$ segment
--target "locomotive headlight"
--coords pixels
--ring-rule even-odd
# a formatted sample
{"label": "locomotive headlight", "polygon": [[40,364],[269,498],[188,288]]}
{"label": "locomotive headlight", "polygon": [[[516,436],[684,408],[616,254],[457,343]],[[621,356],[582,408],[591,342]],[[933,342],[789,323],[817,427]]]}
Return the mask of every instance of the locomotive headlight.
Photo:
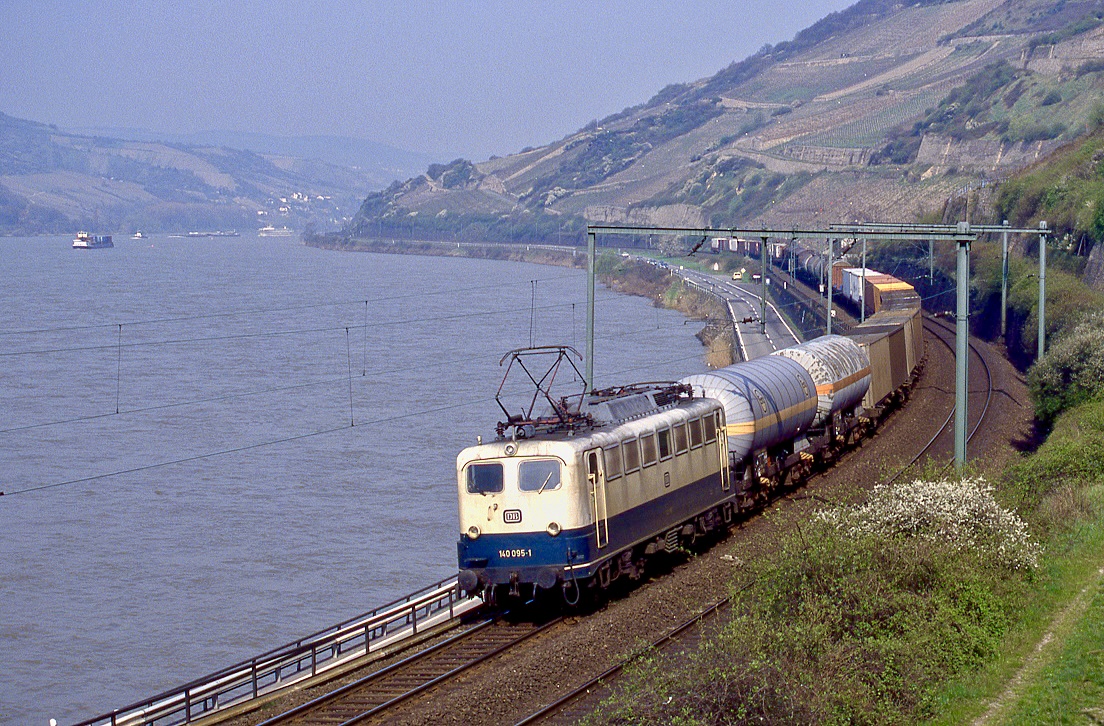
{"label": "locomotive headlight", "polygon": [[555,522],[551,522],[546,528],[546,532],[552,536],[557,536],[562,531],[560,525]]}
{"label": "locomotive headlight", "polygon": [[479,537],[481,533],[479,527],[475,525],[473,525],[468,528],[467,533],[468,537],[473,540]]}

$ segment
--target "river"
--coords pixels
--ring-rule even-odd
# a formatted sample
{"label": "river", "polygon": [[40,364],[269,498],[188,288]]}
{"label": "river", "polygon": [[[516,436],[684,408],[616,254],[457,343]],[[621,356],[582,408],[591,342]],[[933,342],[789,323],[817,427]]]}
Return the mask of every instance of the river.
{"label": "river", "polygon": [[[117,708],[370,609],[456,573],[455,454],[479,435],[489,437],[502,414],[494,400],[503,352],[532,344],[584,344],[586,303],[585,272],[523,263],[322,251],[289,240],[244,235],[235,239],[117,238],[114,250],[72,250],[70,237],[0,238],[0,616],[0,724],[69,723]],[[598,290],[595,380],[600,385],[677,377],[705,370],[694,324],[645,300]]]}

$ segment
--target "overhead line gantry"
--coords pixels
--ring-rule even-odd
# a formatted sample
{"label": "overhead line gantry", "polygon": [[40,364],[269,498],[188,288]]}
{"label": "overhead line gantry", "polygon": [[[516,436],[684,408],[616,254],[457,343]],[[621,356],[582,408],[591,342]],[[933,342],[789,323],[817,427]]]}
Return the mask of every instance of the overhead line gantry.
{"label": "overhead line gantry", "polygon": [[[955,225],[943,225],[880,223],[833,224],[826,227],[659,227],[624,225],[587,225],[588,258],[588,297],[586,367],[585,377],[587,390],[593,389],[595,262],[598,235],[664,235],[708,238],[712,236],[757,237],[761,240],[760,250],[762,273],[762,284],[760,325],[765,328],[767,289],[767,242],[771,239],[827,239],[829,243],[829,270],[831,262],[831,244],[833,239],[848,238],[870,240],[905,241],[919,240],[956,242],[957,248],[956,370],[955,449],[956,468],[961,474],[966,462],[968,372],[969,260],[970,247],[980,234],[1003,232],[1004,264],[1004,281],[1002,287],[1002,336],[1005,327],[1003,308],[1007,298],[1007,234],[1012,233],[1040,234],[1040,251],[1039,354],[1041,358],[1045,341],[1044,323],[1045,285],[1045,241],[1048,233],[1046,222],[1041,222],[1039,229],[1020,229],[1002,225],[973,225],[961,222]],[[829,312],[827,326],[831,331],[831,283],[827,284]]]}

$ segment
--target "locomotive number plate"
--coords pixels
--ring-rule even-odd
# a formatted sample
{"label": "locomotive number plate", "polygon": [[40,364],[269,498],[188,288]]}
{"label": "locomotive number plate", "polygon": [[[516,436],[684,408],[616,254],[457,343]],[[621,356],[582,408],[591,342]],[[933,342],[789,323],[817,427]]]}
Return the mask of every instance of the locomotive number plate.
{"label": "locomotive number plate", "polygon": [[521,523],[522,521],[522,512],[518,509],[508,509],[503,511],[503,521],[508,524]]}
{"label": "locomotive number plate", "polygon": [[497,551],[500,558],[517,558],[532,557],[532,549],[505,549]]}

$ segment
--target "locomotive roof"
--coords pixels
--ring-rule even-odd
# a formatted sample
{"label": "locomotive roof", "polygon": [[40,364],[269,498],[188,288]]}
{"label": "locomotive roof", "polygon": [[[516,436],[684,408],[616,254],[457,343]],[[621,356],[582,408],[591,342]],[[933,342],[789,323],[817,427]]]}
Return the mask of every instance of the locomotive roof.
{"label": "locomotive roof", "polygon": [[[684,421],[721,408],[720,403],[713,399],[683,397],[659,410],[654,410],[647,414],[623,420],[606,422],[584,430],[562,428],[538,431],[530,437],[516,439],[505,437],[464,449],[458,456],[458,464],[474,460],[519,456],[566,455],[565,448],[576,453],[654,431],[657,428]],[[508,453],[510,445],[514,453]]]}

